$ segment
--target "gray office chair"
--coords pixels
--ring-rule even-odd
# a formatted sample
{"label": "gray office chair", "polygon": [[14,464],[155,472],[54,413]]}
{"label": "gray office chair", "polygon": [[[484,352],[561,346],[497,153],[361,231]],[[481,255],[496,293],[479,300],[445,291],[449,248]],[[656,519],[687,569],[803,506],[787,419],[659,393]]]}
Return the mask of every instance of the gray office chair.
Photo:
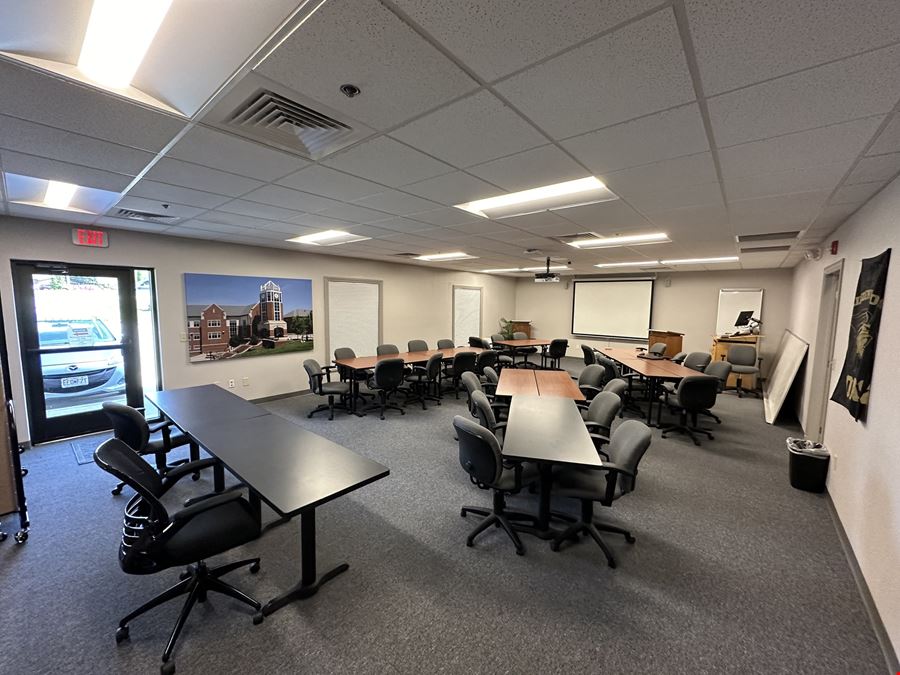
{"label": "gray office chair", "polygon": [[737,375],[735,389],[740,399],[744,392],[759,396],[759,392],[757,389],[751,390],[747,390],[742,387],[742,375],[758,375],[759,371],[757,359],[757,352],[755,347],[751,345],[734,345],[729,348],[727,355],[727,361],[732,364],[732,372]]}
{"label": "gray office chair", "polygon": [[663,356],[667,348],[666,343],[661,342],[657,342],[650,346],[647,353],[657,356]]}
{"label": "gray office chair", "polygon": [[687,356],[687,352],[684,351],[680,351],[672,357],[671,362],[678,364],[682,364]]}
{"label": "gray office chair", "polygon": [[711,360],[711,355],[707,352],[696,351],[688,354],[682,362],[682,366],[702,373]]}
{"label": "gray office chair", "polygon": [[614,378],[608,381],[607,381],[602,390],[604,392],[611,392],[617,395],[624,401],[627,391],[628,385],[626,381],[620,378]]}
{"label": "gray office chair", "polygon": [[597,354],[597,364],[601,366],[604,370],[604,385],[610,381],[616,379],[622,380],[627,383],[627,387],[625,395],[623,399],[623,412],[626,410],[639,414],[644,414],[637,403],[637,396],[640,394],[646,395],[648,390],[647,383],[641,379],[639,375],[635,373],[624,374],[616,363],[607,357],[601,354]]}
{"label": "gray office chair", "polygon": [[[704,370],[704,374],[717,378],[718,382],[718,392],[722,393],[726,386],[727,380],[730,375],[732,367],[727,361],[721,360],[710,363]],[[703,410],[700,414],[704,416],[710,417],[715,420],[717,424],[721,424],[721,419],[710,410]]]}
{"label": "gray office chair", "polygon": [[606,374],[603,367],[598,364],[593,364],[585,367],[579,376],[578,381],[578,387],[586,398],[586,402],[575,402],[580,407],[586,408],[590,402],[602,389]]}
{"label": "gray office chair", "polygon": [[495,401],[492,395],[487,394],[482,383],[474,372],[467,372],[462,374],[461,381],[467,392],[467,406],[470,412],[473,416],[477,415],[473,398],[475,392],[481,393],[489,402],[489,404],[494,412],[495,418],[508,413],[509,403]]}
{"label": "gray office chair", "polygon": [[483,391],[475,389],[470,393],[471,409],[474,417],[478,419],[480,424],[496,435],[502,447],[503,435],[508,422],[498,421],[495,412],[497,404],[491,403]]}
{"label": "gray office chair", "polygon": [[439,339],[437,342],[437,350],[455,349],[455,343],[450,339]]}
{"label": "gray office chair", "polygon": [[580,346],[583,353],[583,358],[585,366],[590,365],[597,363],[596,354],[593,348],[585,344],[581,344]]}
{"label": "gray office chair", "polygon": [[[704,434],[711,440],[715,439],[709,430],[698,426],[697,417],[704,411],[711,410],[715,404],[719,385],[719,380],[715,377],[700,374],[682,378],[675,392],[674,403],[670,400],[668,404],[671,409],[679,414],[679,422],[661,426],[662,438],[667,438],[668,433],[686,433],[696,445],[701,445],[696,434]],[[665,399],[661,396],[661,400],[665,403]]]}
{"label": "gray office chair", "polygon": [[514,350],[496,343],[505,339],[502,334],[491,334],[491,348],[498,352],[499,356],[498,364],[501,369],[508,366],[514,366]]}
{"label": "gray office chair", "polygon": [[404,380],[406,373],[404,362],[401,358],[388,358],[377,362],[374,369],[372,378],[368,381],[367,385],[377,396],[377,401],[363,411],[380,410],[380,419],[385,420],[384,412],[388,409],[397,410],[402,414],[406,413],[400,406],[387,403],[388,397],[399,389]]}
{"label": "gray office chair", "polygon": [[568,339],[553,339],[542,354],[542,366],[556,370],[560,369],[561,358],[566,357],[568,346]]}
{"label": "gray office chair", "polygon": [[415,402],[421,402],[423,410],[427,409],[426,400],[434,401],[441,406],[440,378],[443,356],[440,352],[430,356],[425,366],[414,365],[412,373],[406,376],[406,381],[410,386],[413,395],[405,401],[404,405]]}
{"label": "gray office chair", "polygon": [[[538,349],[535,347],[518,347],[514,349],[514,355],[523,357],[523,361],[518,366],[529,368],[539,368],[538,364],[529,361],[530,356],[537,353]],[[523,332],[513,332],[513,340],[524,340],[528,339],[528,335]]]}
{"label": "gray office chair", "polygon": [[505,466],[500,449],[500,443],[492,432],[473,420],[455,415],[453,425],[458,438],[459,458],[460,464],[467,473],[472,483],[483,489],[490,489],[493,494],[492,509],[464,505],[459,514],[465,518],[469,513],[485,517],[469,534],[466,541],[467,546],[472,547],[476,537],[494,525],[501,527],[512,541],[518,555],[524,555],[525,549],[517,533],[511,525],[510,520],[523,520],[535,524],[536,518],[530,514],[506,510],[506,495],[517,493],[524,487],[537,480],[537,471],[534,465],[518,463]]}
{"label": "gray office chair", "polygon": [[[341,381],[352,383],[353,379],[359,382],[366,382],[372,374],[372,370],[356,370],[336,365],[337,372]],[[352,348],[346,347],[339,347],[334,350],[334,361],[356,358],[355,352]],[[364,401],[366,397],[370,397],[373,395],[359,392],[357,387],[356,397]]]}
{"label": "gray office chair", "polygon": [[[307,414],[310,419],[315,413],[329,411],[329,420],[334,420],[334,409],[350,410],[346,402],[351,392],[351,384],[345,381],[333,382],[329,379],[334,367],[328,365],[323,369],[315,359],[308,359],[303,362],[303,367],[308,375],[310,391],[314,394],[327,398],[327,403],[318,406]],[[335,404],[335,396],[339,397],[339,403]]]}
{"label": "gray office chair", "polygon": [[458,352],[454,357],[451,363],[444,366],[442,374],[442,380],[446,379],[450,380],[457,399],[459,397],[459,388],[462,374],[466,372],[475,372],[476,352]]}
{"label": "gray office chair", "polygon": [[482,387],[486,394],[491,398],[496,393],[496,389],[499,383],[499,374],[495,368],[488,366],[484,368],[483,375]]}
{"label": "gray office chair", "polygon": [[408,341],[408,352],[417,352],[428,351],[429,349],[428,345],[426,341],[417,339]]}
{"label": "gray office chair", "polygon": [[594,397],[584,415],[585,424],[598,451],[605,459],[609,459],[608,455],[601,447],[609,441],[612,423],[622,408],[622,400],[618,395],[612,392],[600,392]]}
{"label": "gray office chair", "polygon": [[385,355],[392,355],[399,354],[399,350],[397,346],[393,344],[381,344],[376,347],[376,355],[380,356]]}
{"label": "gray office chair", "polygon": [[584,533],[590,535],[605,554],[609,567],[616,568],[615,559],[600,535],[601,531],[622,534],[628,543],[635,543],[635,537],[627,530],[593,520],[593,501],[610,508],[615,501],[634,490],[640,462],[651,442],[651,431],[646,425],[636,420],[628,420],[619,425],[612,435],[606,450],[609,460],[597,469],[575,468],[563,468],[555,474],[553,492],[555,497],[567,497],[579,500],[581,508],[580,519],[555,537],[551,542],[551,549],[558,552],[563,541],[576,539],[578,534]]}

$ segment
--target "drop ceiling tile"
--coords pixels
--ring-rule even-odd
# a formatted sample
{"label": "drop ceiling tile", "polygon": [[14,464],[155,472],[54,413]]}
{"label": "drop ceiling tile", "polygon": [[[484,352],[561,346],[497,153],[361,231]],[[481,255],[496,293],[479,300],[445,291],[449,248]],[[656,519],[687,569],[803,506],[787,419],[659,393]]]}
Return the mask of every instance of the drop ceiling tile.
{"label": "drop ceiling tile", "polygon": [[394,217],[389,219],[379,220],[371,223],[372,226],[385,230],[389,230],[393,232],[412,233],[430,231],[437,229],[433,225],[411,219],[399,217]]}
{"label": "drop ceiling tile", "polygon": [[872,157],[863,157],[852,171],[846,180],[846,184],[853,184],[887,180],[893,178],[900,170],[900,152]]}
{"label": "drop ceiling tile", "polygon": [[260,181],[194,164],[184,162],[180,160],[164,157],[146,173],[146,177],[157,181],[179,186],[235,197],[239,196],[263,185]]}
{"label": "drop ceiling tile", "polygon": [[[192,218],[203,212],[204,209],[139,197],[129,194],[121,199],[117,204],[110,209],[111,212],[116,212],[120,209],[128,209],[153,213],[180,218]],[[168,207],[163,205],[168,203]]]}
{"label": "drop ceiling tile", "polygon": [[383,191],[384,187],[375,183],[320,165],[309,167],[278,180],[278,184],[313,194],[319,195],[342,201],[352,201]]}
{"label": "drop ceiling tile", "polygon": [[328,217],[319,214],[310,214],[304,213],[289,219],[289,222],[300,224],[319,230],[331,229],[344,230],[356,224],[347,221]]}
{"label": "drop ceiling tile", "polygon": [[460,209],[452,207],[448,208],[441,208],[416,214],[416,219],[438,226],[449,226],[473,222],[480,220],[480,217]]}
{"label": "drop ceiling tile", "polygon": [[865,48],[869,49],[895,42],[900,31],[900,4],[892,0],[868,0],[864,2],[781,2],[774,0],[751,2],[740,0],[686,0],[685,4],[704,88],[709,95],[851,55]]}
{"label": "drop ceiling tile", "polygon": [[99,226],[125,230],[137,231],[155,233],[163,233],[169,230],[172,225],[166,224],[165,225],[147,221],[138,221],[127,219],[107,216],[103,216],[96,221],[95,225]]}
{"label": "drop ceiling tile", "polygon": [[339,205],[341,203],[334,200],[276,185],[266,185],[243,196],[245,200],[254,201],[296,211],[309,212],[315,212]]}
{"label": "drop ceiling tile", "polygon": [[[553,226],[561,226],[572,227],[572,221],[565,218],[561,214],[572,211],[576,214],[581,212],[575,210],[587,207],[574,207],[576,208],[556,211],[545,211],[518,216],[511,217],[502,219],[502,223],[508,226],[527,231],[533,231]],[[614,202],[607,202],[603,204],[610,204]]]}
{"label": "drop ceiling tile", "polygon": [[352,202],[356,205],[381,211],[395,215],[410,215],[434,210],[438,203],[395,190],[387,190]]}
{"label": "drop ceiling tile", "polygon": [[369,209],[352,204],[341,203],[320,211],[316,211],[315,214],[331,218],[333,218],[355,223],[370,223],[387,218],[391,217],[391,214]]}
{"label": "drop ceiling tile", "polygon": [[277,179],[308,164],[306,160],[266,146],[241,139],[235,136],[201,126],[195,126],[168,152],[167,156],[267,182]]}
{"label": "drop ceiling tile", "polygon": [[793,169],[785,171],[776,171],[725,180],[726,193],[729,200],[751,199],[761,197],[822,190],[833,190],[847,171],[849,163],[825,164],[801,169]]}
{"label": "drop ceiling tile", "polygon": [[511,192],[529,189],[585,177],[590,173],[560,149],[553,145],[545,145],[524,152],[470,167],[468,172]]}
{"label": "drop ceiling tile", "polygon": [[499,222],[485,219],[480,222],[454,226],[448,229],[458,234],[482,236],[507,242],[515,240],[524,233],[519,230]]}
{"label": "drop ceiling tile", "polygon": [[623,201],[617,200],[557,210],[555,214],[589,231],[594,227],[605,228],[625,227],[630,228],[648,226],[648,220]]}
{"label": "drop ceiling tile", "polygon": [[120,192],[126,188],[133,179],[132,177],[77,165],[15,152],[5,151],[0,151],[0,160],[4,171],[11,173],[43,179],[73,183],[81,186],[97,188],[114,192]]}
{"label": "drop ceiling tile", "polygon": [[[671,8],[664,8],[657,13],[527,70],[498,84],[496,90],[555,139],[565,138],[692,101],[695,96],[674,17]],[[600,63],[603,67],[590,67]]]}
{"label": "drop ceiling tile", "polygon": [[434,201],[447,205],[463,203],[497,195],[503,191],[479,179],[462,172],[454,172],[404,186],[404,190]]}
{"label": "drop ceiling tile", "polygon": [[197,230],[202,230],[224,234],[242,234],[245,228],[224,223],[219,223],[195,219],[191,219],[179,224],[174,227],[179,230],[185,228]]}
{"label": "drop ceiling tile", "polygon": [[7,207],[10,215],[15,216],[68,223],[83,224],[91,224],[97,219],[97,215],[43,207],[29,204],[24,204],[13,202],[8,202]]}
{"label": "drop ceiling tile", "polygon": [[482,90],[475,94],[455,102],[416,120],[391,132],[391,136],[457,167],[462,168],[519,152],[546,143],[545,137],[513,110],[488,91]]}
{"label": "drop ceiling tile", "polygon": [[601,175],[601,180],[615,193],[627,198],[635,196],[650,198],[662,191],[672,192],[682,188],[718,181],[711,154],[706,152],[684,157],[672,159]]}
{"label": "drop ceiling tile", "polygon": [[786,250],[781,252],[751,253],[740,253],[740,264],[743,269],[772,269],[781,266],[788,253]]}
{"label": "drop ceiling tile", "polygon": [[852,204],[830,205],[823,208],[813,222],[809,229],[811,231],[821,232],[822,230],[832,231],[840,225],[856,211],[860,208],[861,203]]}
{"label": "drop ceiling tile", "polygon": [[849,185],[845,185],[836,190],[834,194],[829,201],[830,205],[853,204],[860,204],[868,200],[886,184],[885,181],[861,183]]}
{"label": "drop ceiling tile", "polygon": [[447,173],[453,170],[451,166],[432,158],[389,137],[381,137],[362,143],[323,162],[325,165],[393,187],[398,187],[402,185]]}
{"label": "drop ceiling tile", "polygon": [[564,141],[560,144],[596,174],[609,172],[710,150],[698,104],[684,106],[585,134]]}
{"label": "drop ceiling tile", "polygon": [[732,228],[737,233],[761,233],[785,231],[793,229],[804,229],[819,212],[829,195],[829,191],[816,191],[807,193],[743,200],[729,201],[729,211]]}
{"label": "drop ceiling tile", "polygon": [[220,195],[156,182],[146,179],[142,179],[129,191],[128,196],[137,196],[157,200],[164,203],[181,204],[205,209],[219,207],[230,199]]}
{"label": "drop ceiling tile", "polygon": [[900,114],[894,114],[889,122],[885,127],[872,146],[866,153],[868,155],[875,155],[893,152],[900,152]]}
{"label": "drop ceiling tile", "polygon": [[716,143],[722,147],[850,120],[889,112],[900,97],[900,84],[892,75],[900,69],[900,45],[872,52],[711,98],[708,103]]}
{"label": "drop ceiling tile", "polygon": [[[303,26],[281,44],[257,69],[261,73],[370,126],[386,129],[475,89],[478,85],[468,75],[385,6],[376,0],[358,0],[352,3],[332,2],[323,4]],[[342,83],[355,83],[363,93],[353,98],[346,98],[338,89]]]}
{"label": "drop ceiling tile", "polygon": [[233,200],[219,207],[218,210],[236,214],[281,221],[287,221],[301,214],[297,211],[278,207],[251,201],[243,200]]}
{"label": "drop ceiling tile", "polygon": [[216,223],[225,224],[241,227],[257,227],[264,228],[272,222],[264,219],[260,219],[247,216],[218,211],[206,211],[203,215],[198,216],[197,220]]}
{"label": "drop ceiling tile", "polygon": [[723,204],[714,204],[712,205],[694,206],[668,209],[648,214],[648,218],[653,224],[669,231],[670,236],[681,231],[702,231],[711,233],[722,232],[730,232],[727,211]]}

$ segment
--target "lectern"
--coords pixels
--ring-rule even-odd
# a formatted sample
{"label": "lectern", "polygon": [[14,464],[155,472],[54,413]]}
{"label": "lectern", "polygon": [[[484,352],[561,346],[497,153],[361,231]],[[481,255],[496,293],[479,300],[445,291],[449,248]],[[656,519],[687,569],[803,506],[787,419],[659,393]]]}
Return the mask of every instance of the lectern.
{"label": "lectern", "polygon": [[649,332],[648,343],[648,347],[656,343],[661,342],[666,344],[665,356],[670,358],[682,350],[683,333],[651,329]]}

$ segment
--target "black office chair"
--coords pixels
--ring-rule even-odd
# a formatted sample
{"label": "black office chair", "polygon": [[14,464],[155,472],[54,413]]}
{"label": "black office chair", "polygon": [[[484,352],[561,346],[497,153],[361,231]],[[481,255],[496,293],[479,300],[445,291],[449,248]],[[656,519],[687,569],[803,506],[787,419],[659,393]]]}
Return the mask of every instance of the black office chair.
{"label": "black office chair", "polygon": [[490,510],[479,507],[465,506],[461,508],[460,515],[465,518],[469,514],[486,516],[467,537],[467,546],[473,546],[475,538],[494,524],[502,527],[514,544],[517,555],[524,555],[525,549],[517,533],[512,526],[509,520],[525,520],[535,524],[536,518],[530,514],[507,511],[505,500],[506,495],[517,493],[537,479],[537,470],[533,465],[518,463],[504,465],[498,439],[491,431],[473,420],[455,415],[453,425],[458,437],[459,457],[460,464],[469,475],[471,481],[480,488],[493,490],[493,504]]}
{"label": "black office chair", "polygon": [[[538,368],[539,365],[530,361],[529,357],[539,351],[536,347],[518,347],[514,349],[514,355],[523,357],[523,361],[517,365],[517,367]],[[528,339],[528,335],[523,332],[513,332],[513,340],[524,340]]]}
{"label": "black office chair", "polygon": [[486,393],[484,386],[475,373],[471,372],[466,372],[461,375],[461,381],[467,392],[467,406],[470,412],[474,416],[478,416],[474,404],[473,393],[478,392],[485,396],[494,412],[495,416],[499,417],[508,413],[509,403],[496,401],[493,396]]}
{"label": "black office chair", "polygon": [[666,343],[661,342],[657,342],[650,346],[648,350],[648,353],[655,356],[662,356],[665,354],[667,347]]}
{"label": "black office chair", "polygon": [[514,357],[514,350],[508,347],[498,344],[499,341],[504,340],[503,334],[492,334],[490,343],[493,350],[497,351],[499,355],[498,362],[499,368],[501,369],[508,366],[513,367],[515,362]]}
{"label": "black office chair", "polygon": [[429,349],[427,342],[423,340],[416,339],[408,341],[408,352],[417,352],[428,351]]}
{"label": "black office chair", "polygon": [[568,339],[553,339],[542,354],[542,365],[546,367],[549,363],[549,368],[555,370],[559,370],[561,358],[566,357],[568,346]]}
{"label": "black office chair", "polygon": [[[199,445],[180,430],[173,428],[172,422],[165,421],[149,425],[141,412],[129,406],[113,402],[103,402],[102,408],[113,428],[114,436],[128,445],[132,450],[140,455],[154,455],[155,463],[158,472],[163,475],[175,467],[190,461],[199,461]],[[189,460],[180,460],[168,465],[166,456],[173,448],[189,445]],[[120,494],[126,483],[120,481],[111,491],[114,496]],[[151,435],[161,431],[161,438],[151,440]],[[197,470],[193,475],[193,480],[198,480],[200,475]]]}
{"label": "black office chair", "polygon": [[[337,365],[336,366],[340,381],[352,383],[353,379],[359,382],[366,382],[372,373],[371,370],[357,370]],[[342,347],[334,349],[334,361],[356,358],[355,352],[352,348],[346,347]],[[364,401],[366,397],[371,397],[371,394],[359,392],[357,387],[356,397]]]}
{"label": "black office chair", "polygon": [[651,442],[651,431],[646,425],[636,420],[628,420],[619,425],[613,434],[606,449],[610,461],[604,461],[602,466],[596,469],[569,467],[560,469],[554,474],[553,496],[579,499],[581,507],[580,519],[555,537],[551,542],[551,549],[558,552],[562,543],[582,533],[590,535],[605,554],[609,567],[616,568],[615,559],[599,533],[604,531],[623,535],[628,543],[635,543],[635,537],[627,530],[593,520],[593,502],[598,502],[607,507],[612,506],[613,502],[634,490],[639,464]]}
{"label": "black office chair", "polygon": [[608,459],[607,453],[602,450],[602,446],[609,442],[612,424],[622,407],[622,400],[618,395],[612,392],[600,392],[593,399],[584,414],[585,424],[598,451],[604,458]]}
{"label": "black office chair", "polygon": [[397,391],[403,383],[406,373],[403,359],[398,358],[389,358],[377,362],[372,377],[368,382],[369,389],[376,393],[378,399],[364,411],[380,409],[380,419],[385,420],[384,414],[386,409],[394,409],[405,415],[405,410],[399,406],[387,403],[388,396]]}
{"label": "black office chair", "polygon": [[597,354],[597,364],[604,368],[604,385],[612,380],[617,379],[621,380],[627,383],[627,387],[623,401],[624,406],[623,409],[638,414],[644,414],[637,403],[638,394],[646,395],[648,388],[647,383],[641,379],[639,375],[635,373],[624,374],[616,363],[602,354]]}
{"label": "black office chair", "polygon": [[490,349],[486,349],[476,354],[475,367],[475,373],[480,376],[484,377],[484,369],[489,367],[493,368],[497,367],[499,355],[496,351]]}
{"label": "black office chair", "polygon": [[470,347],[483,348],[483,342],[481,337],[475,336],[470,336],[468,339],[468,346]]}
{"label": "black office chair", "polygon": [[[329,411],[329,420],[334,420],[334,409],[350,410],[347,401],[351,393],[351,384],[345,381],[331,382],[330,377],[334,366],[327,366],[323,369],[315,359],[308,359],[303,362],[303,367],[308,375],[310,391],[314,394],[327,398],[327,403],[318,406],[307,414],[310,419],[315,413]],[[335,404],[335,396],[339,397],[339,402]]]}
{"label": "black office chair", "polygon": [[[212,495],[170,515],[159,499],[180,479],[194,471],[215,464],[213,458],[189,463],[170,471],[162,479],[146,461],[119,439],[110,439],[101,444],[94,453],[94,461],[101,468],[124,482],[137,492],[126,505],[119,555],[120,568],[126,573],[138,575],[153,574],[174,567],[186,567],[181,581],[123,618],[116,632],[116,643],[129,639],[131,621],[157,606],[183,595],[187,597],[162,656],[161,674],[168,675],[175,672],[175,665],[171,658],[176,642],[195,603],[205,602],[210,591],[223,594],[246,604],[258,611],[261,606],[256,600],[221,579],[224,574],[245,566],[254,574],[259,570],[260,560],[255,558],[228,563],[217,568],[209,568],[204,560],[256,540],[261,534],[259,510],[237,492]],[[262,614],[257,614],[253,621],[258,623]]]}
{"label": "black office chair", "polygon": [[453,340],[449,339],[439,339],[437,342],[437,349],[439,350],[454,349],[455,347]]}
{"label": "black office chair", "polygon": [[739,398],[745,393],[750,393],[756,396],[760,395],[758,389],[748,390],[743,388],[742,383],[742,375],[758,375],[759,371],[756,348],[751,345],[734,345],[729,348],[727,355],[727,361],[732,364],[732,372],[737,375],[735,389]]}
{"label": "black office chair", "polygon": [[427,409],[426,400],[434,401],[441,406],[440,378],[443,356],[440,352],[430,356],[425,366],[414,365],[412,373],[406,376],[406,382],[410,385],[413,396],[404,401],[404,405],[415,402],[421,402],[423,410]]}
{"label": "black office chair", "polygon": [[583,353],[583,358],[585,366],[590,365],[597,363],[596,357],[596,353],[593,348],[585,344],[581,344],[580,346]]}
{"label": "black office chair", "polygon": [[711,360],[711,355],[707,352],[692,352],[687,355],[681,364],[684,367],[700,372],[704,372],[704,370]]}
{"label": "black office chair", "polygon": [[[702,412],[712,409],[716,401],[719,383],[718,378],[699,374],[682,378],[675,392],[674,402],[668,401],[669,408],[679,414],[679,422],[662,426],[662,438],[667,438],[667,433],[686,433],[696,445],[700,446],[700,442],[696,434],[703,433],[711,440],[715,439],[709,430],[698,427],[697,416]],[[665,398],[661,397],[661,402],[666,403]]]}
{"label": "black office chair", "polygon": [[674,363],[678,364],[682,364],[687,356],[687,352],[683,351],[680,351],[673,356],[671,360]]}
{"label": "black office chair", "polygon": [[381,344],[376,347],[376,355],[380,356],[385,355],[394,355],[399,354],[399,350],[397,346],[393,344]]}
{"label": "black office chair", "polygon": [[[704,370],[704,374],[717,378],[718,382],[718,393],[722,393],[725,389],[732,368],[731,364],[723,360],[711,362]],[[721,419],[710,410],[705,410],[700,412],[701,415],[709,417],[715,420],[717,424],[721,424]]]}
{"label": "black office chair", "polygon": [[475,372],[476,356],[476,352],[458,352],[453,358],[452,362],[444,366],[442,374],[442,379],[450,379],[457,399],[459,398],[459,387],[463,372]]}

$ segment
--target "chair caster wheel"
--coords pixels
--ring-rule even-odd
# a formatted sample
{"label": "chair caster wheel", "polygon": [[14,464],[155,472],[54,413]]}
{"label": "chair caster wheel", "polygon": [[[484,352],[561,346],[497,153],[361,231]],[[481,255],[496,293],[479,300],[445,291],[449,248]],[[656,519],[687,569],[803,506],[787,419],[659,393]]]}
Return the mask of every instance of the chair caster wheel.
{"label": "chair caster wheel", "polygon": [[249,567],[249,571],[251,574],[255,574],[259,572],[260,568],[260,564],[259,562],[255,562]]}
{"label": "chair caster wheel", "polygon": [[524,549],[516,549],[516,554],[520,556],[524,556],[525,552]]}
{"label": "chair caster wheel", "polygon": [[636,540],[636,539],[633,535],[627,534],[625,537],[626,542],[630,544],[634,544]]}
{"label": "chair caster wheel", "polygon": [[24,530],[21,530],[15,533],[14,538],[17,544],[22,544],[27,541],[28,537],[28,532]]}
{"label": "chair caster wheel", "polygon": [[264,620],[264,616],[262,612],[258,612],[253,615],[252,621],[253,625],[257,625],[261,624]]}
{"label": "chair caster wheel", "polygon": [[160,670],[161,675],[173,675],[175,672],[175,665],[173,661],[167,661],[162,664]]}
{"label": "chair caster wheel", "polygon": [[118,487],[111,489],[111,494],[114,496],[120,495],[122,491],[122,488]]}
{"label": "chair caster wheel", "polygon": [[5,540],[8,538],[8,534],[4,532],[0,532],[0,542],[6,541]]}
{"label": "chair caster wheel", "polygon": [[188,579],[191,575],[191,573],[190,569],[186,569],[180,573],[179,578],[180,580],[184,580]]}
{"label": "chair caster wheel", "polygon": [[554,540],[550,542],[550,549],[555,552],[559,552],[560,548],[560,542],[555,540]]}
{"label": "chair caster wheel", "polygon": [[200,478],[201,477],[200,472],[194,472],[192,475],[192,480],[194,481],[198,481]]}
{"label": "chair caster wheel", "polygon": [[116,630],[115,637],[116,643],[119,644],[125,640],[129,639],[129,628],[126,624],[126,626],[121,626]]}
{"label": "chair caster wheel", "polygon": [[[463,509],[461,509],[460,514],[460,516],[464,518],[467,517],[466,511]],[[1,539],[0,539],[1,542],[3,540]]]}
{"label": "chair caster wheel", "polygon": [[470,541],[467,541],[466,544],[467,547],[473,547],[474,545],[474,543]]}

